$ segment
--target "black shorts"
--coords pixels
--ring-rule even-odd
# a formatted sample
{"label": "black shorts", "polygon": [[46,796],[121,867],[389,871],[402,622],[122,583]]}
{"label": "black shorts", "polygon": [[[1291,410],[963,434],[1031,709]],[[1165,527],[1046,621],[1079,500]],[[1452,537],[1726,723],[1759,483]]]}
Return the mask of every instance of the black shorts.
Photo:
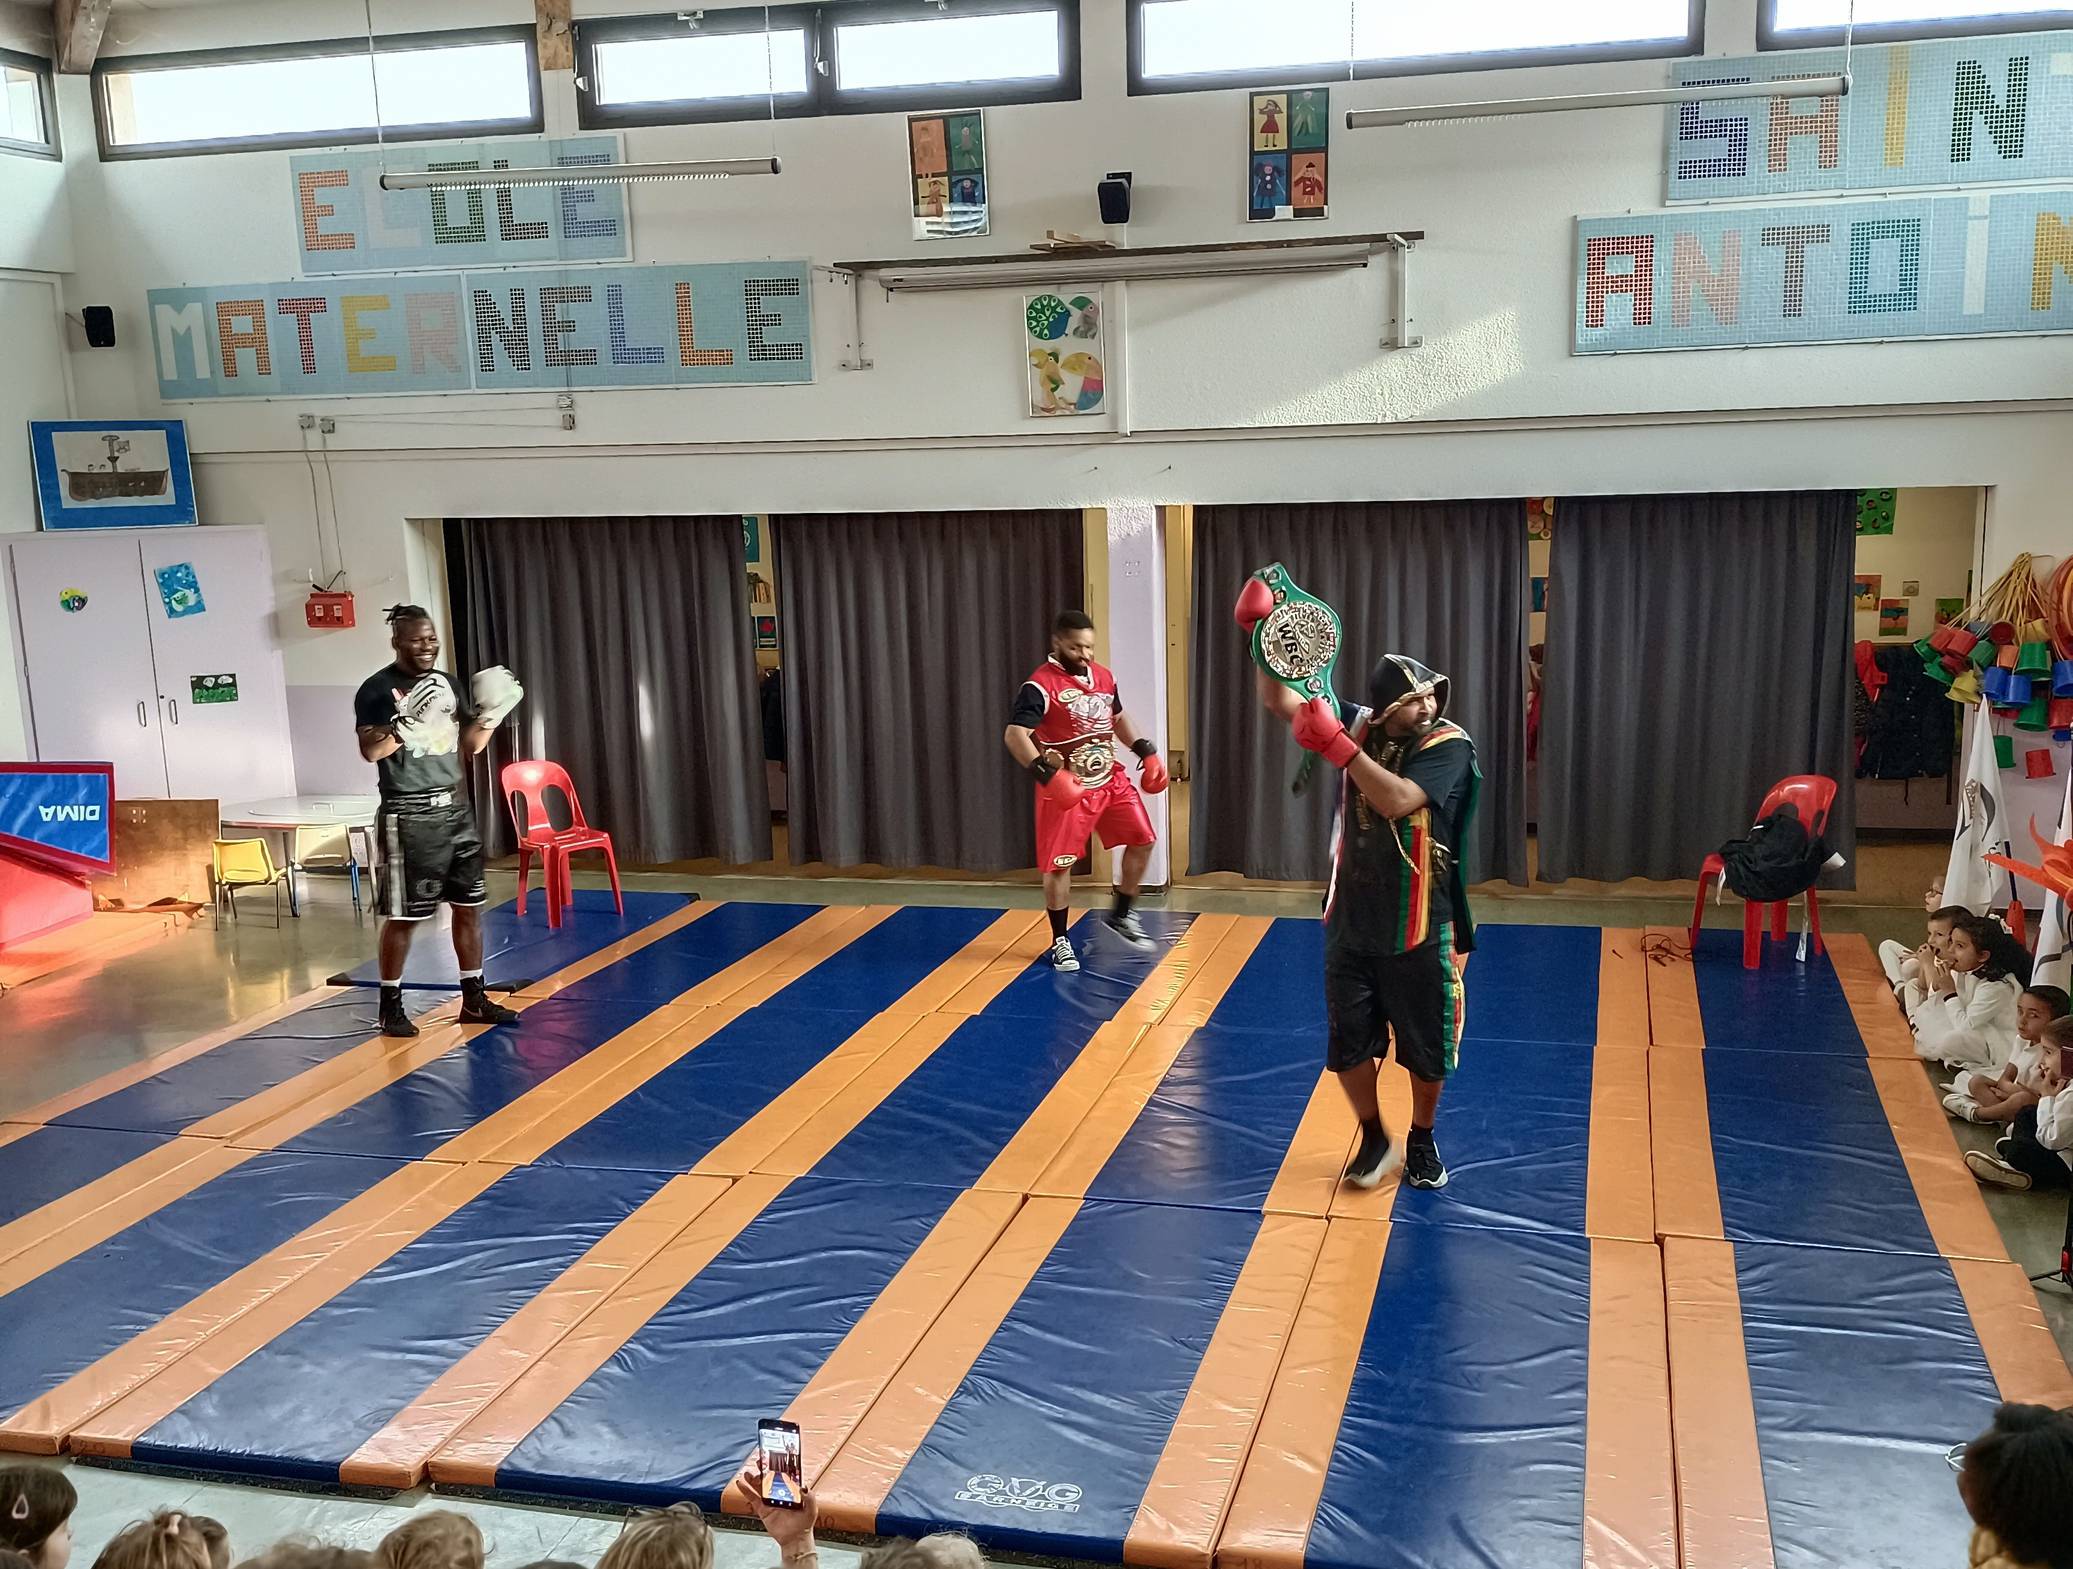
{"label": "black shorts", "polygon": [[1334,1073],[1388,1055],[1392,1035],[1398,1062],[1415,1078],[1443,1082],[1456,1067],[1464,998],[1459,972],[1452,961],[1452,925],[1442,922],[1435,940],[1403,954],[1375,956],[1327,949],[1325,979],[1328,1032],[1327,1067]]}
{"label": "black shorts", "polygon": [[486,902],[483,848],[472,810],[465,802],[426,807],[386,801],[377,816],[376,835],[380,858],[377,902],[384,919],[418,921],[433,917],[442,903],[460,907],[478,907]]}

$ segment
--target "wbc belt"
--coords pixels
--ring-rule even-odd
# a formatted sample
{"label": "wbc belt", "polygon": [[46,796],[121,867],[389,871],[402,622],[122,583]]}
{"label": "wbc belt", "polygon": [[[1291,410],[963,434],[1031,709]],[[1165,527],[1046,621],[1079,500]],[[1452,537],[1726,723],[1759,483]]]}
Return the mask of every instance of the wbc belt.
{"label": "wbc belt", "polygon": [[[1275,561],[1251,574],[1273,594],[1273,609],[1252,627],[1251,656],[1260,669],[1297,692],[1305,702],[1322,697],[1338,708],[1333,677],[1343,642],[1342,624],[1334,608],[1297,586],[1284,565]],[[1293,781],[1292,791],[1303,793],[1314,771],[1316,755],[1305,753]]]}

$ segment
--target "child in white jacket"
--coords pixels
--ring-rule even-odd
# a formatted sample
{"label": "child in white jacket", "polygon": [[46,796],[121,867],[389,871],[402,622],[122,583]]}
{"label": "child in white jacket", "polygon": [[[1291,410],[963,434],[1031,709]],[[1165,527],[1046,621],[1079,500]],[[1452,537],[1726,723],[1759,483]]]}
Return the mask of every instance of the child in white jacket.
{"label": "child in white jacket", "polygon": [[1883,969],[1905,1012],[1911,1016],[1927,996],[1927,972],[1932,961],[1942,962],[1950,933],[1957,921],[1972,913],[1962,906],[1941,906],[1928,912],[1925,942],[1912,950],[1893,940],[1883,941],[1878,950]]}
{"label": "child in white jacket", "polygon": [[1919,1055],[1954,1068],[1998,1075],[2013,1053],[2018,1039],[2018,1014],[2022,985],[1996,957],[1999,934],[1993,922],[1970,915],[1954,923],[1946,948],[1946,962],[1924,961],[1923,974],[1927,995],[1910,1015]]}
{"label": "child in white jacket", "polygon": [[2060,1017],[2047,1026],[2043,1034],[2042,1095],[2033,1113],[2022,1112],[2008,1136],[1998,1142],[1993,1155],[1977,1150],[1966,1153],[1967,1165],[1982,1182],[2018,1190],[2073,1187],[2073,1017]]}
{"label": "child in white jacket", "polygon": [[2073,1012],[2073,1001],[2063,989],[2049,984],[2034,984],[2021,992],[2018,1014],[2018,1039],[2011,1057],[1997,1076],[1981,1071],[1958,1071],[1943,1098],[1948,1114],[1961,1120],[2013,1124],[2023,1110],[2036,1107],[2043,1088],[2042,1067],[2049,1050],[2043,1045],[2043,1034],[2052,1021]]}

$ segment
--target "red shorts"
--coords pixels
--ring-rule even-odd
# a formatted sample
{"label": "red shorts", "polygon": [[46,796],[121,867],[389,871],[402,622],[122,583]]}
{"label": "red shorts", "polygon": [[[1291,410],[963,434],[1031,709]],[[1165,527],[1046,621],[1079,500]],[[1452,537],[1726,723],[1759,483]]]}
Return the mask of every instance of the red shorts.
{"label": "red shorts", "polygon": [[1107,783],[1085,792],[1071,808],[1062,807],[1039,790],[1036,795],[1036,843],[1039,869],[1059,872],[1071,868],[1084,852],[1090,834],[1098,833],[1105,847],[1149,845],[1156,837],[1137,788],[1119,763]]}

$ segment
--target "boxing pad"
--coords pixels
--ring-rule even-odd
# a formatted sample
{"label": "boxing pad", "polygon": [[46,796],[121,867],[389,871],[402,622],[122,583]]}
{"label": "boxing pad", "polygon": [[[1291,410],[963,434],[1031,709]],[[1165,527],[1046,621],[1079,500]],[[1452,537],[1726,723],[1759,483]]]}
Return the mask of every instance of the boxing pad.
{"label": "boxing pad", "polygon": [[1256,575],[1248,578],[1237,601],[1234,612],[1237,624],[1249,635],[1256,625],[1273,610],[1275,601],[1270,587]]}
{"label": "boxing pad", "polygon": [[1359,747],[1355,744],[1328,700],[1320,697],[1305,704],[1297,710],[1291,721],[1291,729],[1298,744],[1307,751],[1323,756],[1328,762],[1343,769],[1359,754]]}
{"label": "boxing pad", "polygon": [[476,722],[485,728],[493,728],[523,699],[524,689],[507,667],[496,666],[478,672],[472,680],[472,693],[476,714]]}
{"label": "boxing pad", "polygon": [[1154,795],[1162,793],[1167,789],[1170,782],[1169,772],[1161,757],[1155,752],[1150,752],[1142,760],[1140,782],[1143,793]]}

